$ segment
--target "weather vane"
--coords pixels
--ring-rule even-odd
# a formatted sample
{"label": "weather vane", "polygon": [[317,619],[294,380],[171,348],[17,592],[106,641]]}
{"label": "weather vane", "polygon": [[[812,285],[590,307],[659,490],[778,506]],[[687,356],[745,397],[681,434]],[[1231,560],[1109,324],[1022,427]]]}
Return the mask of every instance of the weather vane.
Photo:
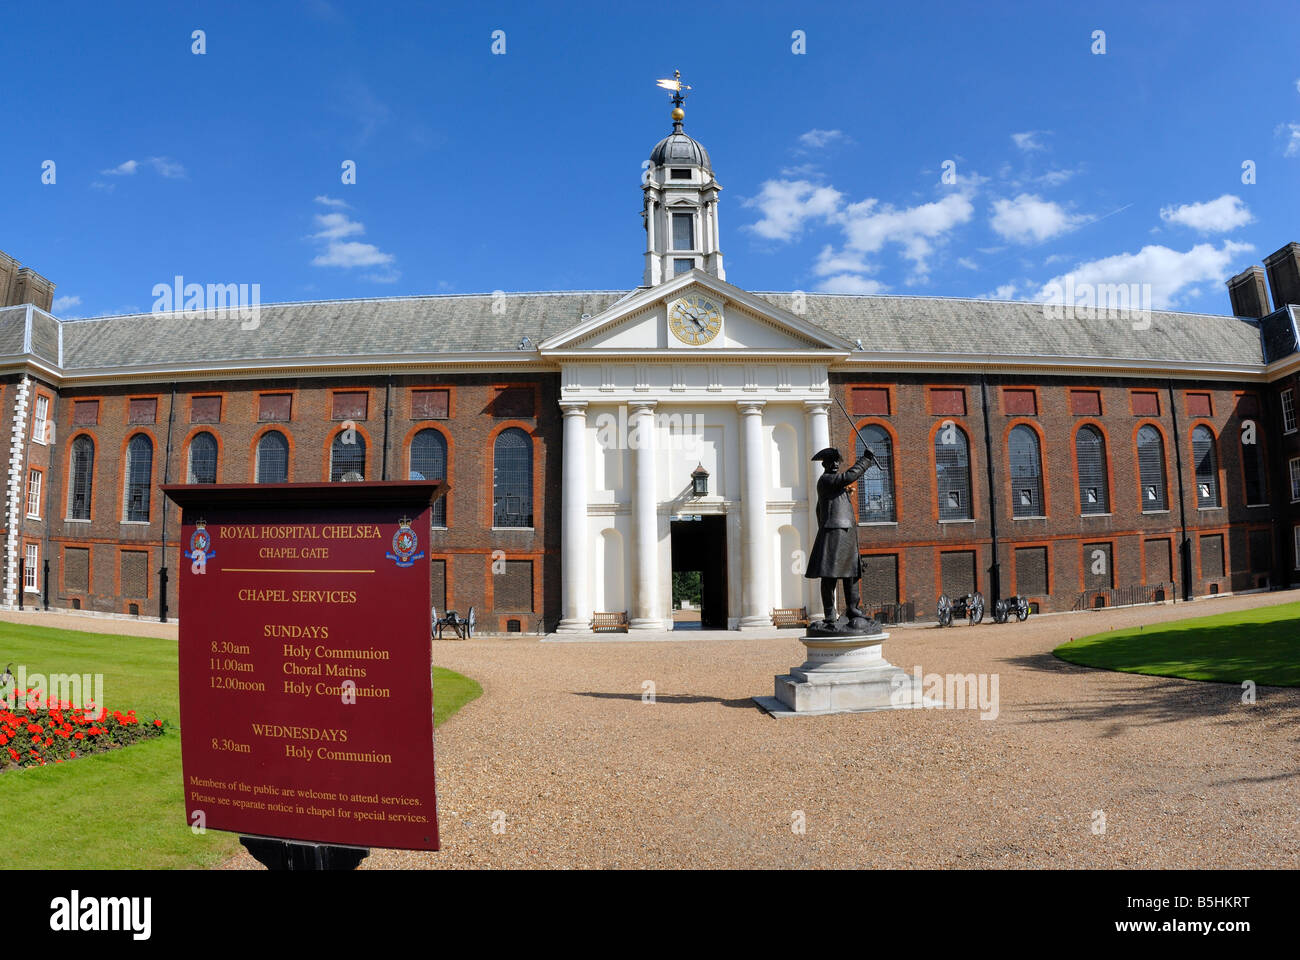
{"label": "weather vane", "polygon": [[684,111],[681,106],[688,95],[685,91],[691,90],[691,86],[682,84],[680,70],[675,70],[673,78],[658,79],[657,84],[660,88],[673,92],[672,102],[674,106],[672,113],[672,118],[675,124],[679,126],[684,118]]}

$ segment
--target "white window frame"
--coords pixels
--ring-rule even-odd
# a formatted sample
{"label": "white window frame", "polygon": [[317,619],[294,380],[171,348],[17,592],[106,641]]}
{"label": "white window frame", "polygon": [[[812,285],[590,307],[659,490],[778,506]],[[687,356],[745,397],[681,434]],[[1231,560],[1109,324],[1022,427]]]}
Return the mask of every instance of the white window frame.
{"label": "white window frame", "polygon": [[27,510],[26,517],[34,519],[41,519],[41,491],[43,480],[43,475],[41,471],[36,469],[29,469],[29,474],[27,488]]}
{"label": "white window frame", "polygon": [[24,557],[25,561],[24,574],[24,592],[39,593],[39,579],[38,575],[39,559],[39,545],[35,543],[26,543],[24,547]]}
{"label": "white window frame", "polygon": [[49,421],[49,397],[38,393],[35,400],[33,424],[33,439],[37,444],[48,445]]}
{"label": "white window frame", "polygon": [[1294,391],[1289,388],[1281,391],[1281,402],[1283,418],[1284,434],[1291,434],[1296,432],[1297,424],[1294,401]]}
{"label": "white window frame", "polygon": [[1291,502],[1294,503],[1300,501],[1300,457],[1290,459],[1289,464],[1289,472],[1291,488]]}

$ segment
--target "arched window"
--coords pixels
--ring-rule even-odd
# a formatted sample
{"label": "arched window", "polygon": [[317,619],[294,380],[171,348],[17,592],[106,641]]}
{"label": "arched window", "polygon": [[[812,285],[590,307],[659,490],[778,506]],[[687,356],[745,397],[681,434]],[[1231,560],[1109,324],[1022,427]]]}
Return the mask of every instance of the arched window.
{"label": "arched window", "polygon": [[[437,429],[423,429],[415,434],[410,447],[410,459],[409,480],[443,480],[446,475],[447,452],[446,439]],[[432,524],[436,527],[446,527],[446,506],[445,497],[437,500],[432,507]]]}
{"label": "arched window", "polygon": [[150,521],[150,499],[152,476],[153,445],[151,440],[146,434],[137,434],[130,440],[127,450],[124,491],[124,519],[128,521]]}
{"label": "arched window", "polygon": [[69,519],[80,520],[90,520],[90,515],[94,459],[94,444],[90,437],[83,434],[73,442],[71,453],[71,469],[67,515]]}
{"label": "arched window", "polygon": [[1167,509],[1167,488],[1165,472],[1165,457],[1162,435],[1155,427],[1147,425],[1140,428],[1137,434],[1137,447],[1141,496],[1141,509],[1145,512],[1163,511]]}
{"label": "arched window", "polygon": [[1076,434],[1076,454],[1081,514],[1104,514],[1109,512],[1106,453],[1104,439],[1098,428],[1085,424],[1079,428]]}
{"label": "arched window", "polygon": [[190,443],[189,456],[188,482],[193,484],[198,483],[216,483],[217,476],[218,450],[216,439],[211,433],[203,432],[195,436]]}
{"label": "arched window", "polygon": [[365,477],[366,445],[364,437],[354,429],[344,429],[335,435],[331,447],[331,463],[330,478],[331,482],[348,482],[363,481]]}
{"label": "arched window", "polygon": [[858,522],[888,522],[896,520],[891,437],[888,432],[880,425],[867,425],[859,431],[860,437],[857,442],[857,456],[862,456],[864,449],[869,446],[876,459],[876,465],[869,466],[858,484]]}
{"label": "arched window", "polygon": [[1009,438],[1009,452],[1013,513],[1013,517],[1044,517],[1042,470],[1038,436],[1032,428],[1021,423],[1011,430]]}
{"label": "arched window", "polygon": [[1263,505],[1268,502],[1265,467],[1262,446],[1257,437],[1250,433],[1249,438],[1252,442],[1246,442],[1248,434],[1243,432],[1241,447],[1244,481],[1245,505]]}
{"label": "arched window", "polygon": [[494,448],[493,479],[494,483],[493,502],[494,506],[493,525],[497,527],[531,527],[533,523],[532,500],[532,444],[526,432],[518,428],[507,428],[497,435]]}
{"label": "arched window", "polygon": [[1215,507],[1220,506],[1217,455],[1214,433],[1205,425],[1199,425],[1193,429],[1192,443],[1198,508]]}
{"label": "arched window", "polygon": [[935,436],[935,457],[937,480],[939,516],[941,520],[972,519],[969,447],[968,439],[964,431],[953,423],[947,422],[940,427]]}
{"label": "arched window", "polygon": [[284,483],[288,481],[288,460],[289,446],[286,436],[277,430],[269,430],[259,439],[256,452],[256,483]]}

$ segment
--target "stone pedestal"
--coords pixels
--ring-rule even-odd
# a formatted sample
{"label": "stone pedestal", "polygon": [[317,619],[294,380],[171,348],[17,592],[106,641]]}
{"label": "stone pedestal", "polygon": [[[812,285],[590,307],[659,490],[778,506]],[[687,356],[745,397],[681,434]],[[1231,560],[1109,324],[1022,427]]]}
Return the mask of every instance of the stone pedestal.
{"label": "stone pedestal", "polygon": [[883,659],[882,648],[887,632],[873,635],[806,637],[800,638],[807,651],[807,660],[788,674],[775,676],[775,697],[753,697],[755,701],[775,717],[802,716],[939,706],[937,702],[923,698],[917,678]]}

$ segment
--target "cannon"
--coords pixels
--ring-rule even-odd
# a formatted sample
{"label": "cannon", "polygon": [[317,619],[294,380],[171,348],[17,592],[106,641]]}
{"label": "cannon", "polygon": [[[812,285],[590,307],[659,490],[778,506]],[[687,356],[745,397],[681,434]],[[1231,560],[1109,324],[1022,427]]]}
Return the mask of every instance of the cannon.
{"label": "cannon", "polygon": [[1017,595],[1000,599],[995,605],[993,615],[995,623],[1006,623],[1013,614],[1021,623],[1027,619],[1030,613],[1029,599],[1025,597]]}
{"label": "cannon", "polygon": [[950,626],[955,616],[968,618],[970,624],[975,625],[982,621],[985,610],[985,602],[982,594],[977,591],[952,600],[945,594],[940,595],[937,604],[938,621],[940,626]]}

